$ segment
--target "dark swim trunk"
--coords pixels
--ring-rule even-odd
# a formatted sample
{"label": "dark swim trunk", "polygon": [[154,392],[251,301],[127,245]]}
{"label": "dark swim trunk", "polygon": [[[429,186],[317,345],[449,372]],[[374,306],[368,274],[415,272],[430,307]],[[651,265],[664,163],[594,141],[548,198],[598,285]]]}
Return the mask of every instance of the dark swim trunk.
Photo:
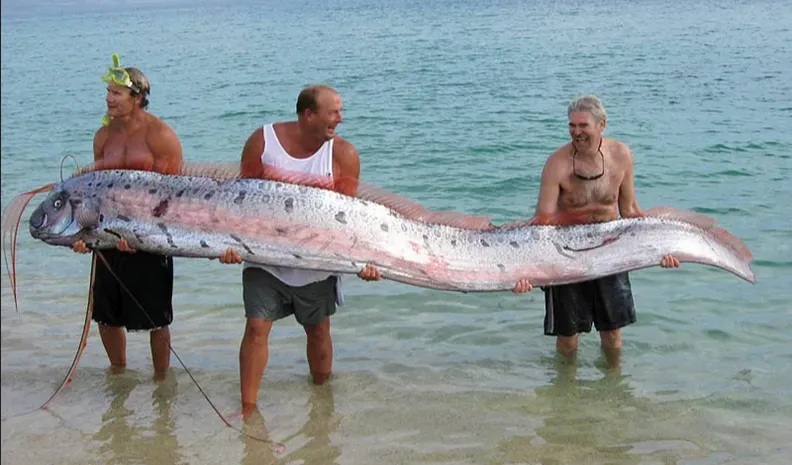
{"label": "dark swim trunk", "polygon": [[169,326],[173,319],[172,301],[173,279],[173,258],[142,252],[128,253],[113,249],[101,251],[113,271],[133,295],[134,300],[110,272],[101,257],[96,257],[96,265],[94,287],[94,301],[93,320],[100,324],[115,327],[125,327],[128,331],[151,330]]}
{"label": "dark swim trunk", "polygon": [[316,325],[323,322],[325,318],[336,314],[336,304],[337,296],[336,283],[337,277],[332,276],[324,280],[297,287],[286,284],[267,271],[256,267],[244,268],[243,275],[243,301],[247,318],[261,318],[271,321],[275,321],[293,314],[300,325]]}
{"label": "dark swim trunk", "polygon": [[615,330],[636,322],[635,309],[628,272],[584,282],[544,288],[546,313],[544,324],[544,334],[552,336],[572,336],[578,333],[590,333],[593,322],[598,332]]}

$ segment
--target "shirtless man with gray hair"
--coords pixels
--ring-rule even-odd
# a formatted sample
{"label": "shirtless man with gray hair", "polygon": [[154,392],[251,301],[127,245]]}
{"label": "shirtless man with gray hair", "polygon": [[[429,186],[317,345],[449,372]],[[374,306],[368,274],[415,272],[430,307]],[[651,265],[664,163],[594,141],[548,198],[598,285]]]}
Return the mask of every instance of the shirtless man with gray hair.
{"label": "shirtless man with gray hair", "polygon": [[[561,217],[566,218],[566,223],[588,223],[614,221],[620,217],[643,217],[634,192],[633,154],[627,145],[617,140],[602,137],[607,123],[607,114],[599,98],[591,94],[573,99],[568,108],[570,142],[556,150],[547,160],[541,176],[540,192],[532,224],[553,224]],[[589,333],[593,324],[599,332],[603,349],[612,354],[622,346],[620,329],[636,321],[635,308],[628,273],[625,272],[585,282],[544,288],[546,313],[544,324],[544,334],[557,337],[557,348],[563,355],[572,355],[577,351],[579,332]],[[674,268],[681,266],[677,259],[669,255],[662,258],[661,267]],[[514,293],[530,292],[531,284],[524,280],[517,283]]]}

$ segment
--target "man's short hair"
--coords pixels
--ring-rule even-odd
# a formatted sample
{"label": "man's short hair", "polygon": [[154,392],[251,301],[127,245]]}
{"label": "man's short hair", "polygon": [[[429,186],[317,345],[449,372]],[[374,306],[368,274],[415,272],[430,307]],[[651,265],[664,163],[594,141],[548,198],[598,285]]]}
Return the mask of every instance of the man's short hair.
{"label": "man's short hair", "polygon": [[592,115],[597,123],[599,123],[606,120],[607,114],[605,109],[600,99],[595,95],[585,95],[577,97],[571,101],[568,107],[568,116],[574,112],[587,111]]}
{"label": "man's short hair", "polygon": [[339,93],[332,87],[325,85],[312,85],[304,88],[298,95],[296,106],[296,114],[301,115],[307,108],[314,112],[318,110],[317,97],[321,91],[329,91],[335,94]]}

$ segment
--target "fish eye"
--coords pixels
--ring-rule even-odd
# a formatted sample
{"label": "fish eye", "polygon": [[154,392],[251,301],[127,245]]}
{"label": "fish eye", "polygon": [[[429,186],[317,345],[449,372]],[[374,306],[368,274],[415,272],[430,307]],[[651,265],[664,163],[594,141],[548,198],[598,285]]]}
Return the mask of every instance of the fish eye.
{"label": "fish eye", "polygon": [[60,198],[56,199],[55,199],[53,203],[53,207],[56,209],[60,209],[63,203],[62,199]]}

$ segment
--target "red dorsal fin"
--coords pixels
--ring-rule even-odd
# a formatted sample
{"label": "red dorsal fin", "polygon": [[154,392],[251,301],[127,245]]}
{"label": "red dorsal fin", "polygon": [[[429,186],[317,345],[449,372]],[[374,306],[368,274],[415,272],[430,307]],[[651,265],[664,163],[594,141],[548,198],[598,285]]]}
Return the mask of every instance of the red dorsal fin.
{"label": "red dorsal fin", "polygon": [[752,260],[753,256],[748,248],[741,239],[722,228],[715,226],[717,222],[715,219],[704,214],[692,211],[676,209],[669,207],[654,207],[645,211],[645,216],[679,221],[691,224],[702,229],[712,238],[746,261]]}
{"label": "red dorsal fin", "polygon": [[228,163],[210,163],[188,162],[183,162],[179,175],[201,177],[210,177],[216,179],[236,179],[241,177],[240,166],[238,162]]}
{"label": "red dorsal fin", "polygon": [[[394,193],[357,180],[291,171],[267,164],[263,166],[262,178],[274,181],[344,192],[349,190],[345,186],[357,186],[355,197],[364,200],[380,204],[411,220],[429,224],[443,225],[470,230],[488,230],[494,228],[488,217],[470,215],[452,211],[432,211],[412,200]],[[208,177],[216,179],[236,179],[241,178],[240,163],[211,163],[183,162],[179,174],[187,176]],[[92,164],[80,169],[75,175],[97,170],[96,165]],[[100,167],[98,169],[108,169]]]}
{"label": "red dorsal fin", "polygon": [[494,229],[489,217],[483,216],[476,216],[453,211],[440,211],[430,210],[415,201],[387,190],[365,183],[360,183],[357,190],[357,197],[363,200],[374,202],[384,206],[403,216],[408,219],[428,224],[444,225],[469,230],[487,230]]}
{"label": "red dorsal fin", "polygon": [[692,211],[677,209],[670,207],[659,206],[661,207],[652,207],[644,212],[646,216],[685,222],[696,226],[706,230],[714,227],[716,223],[715,219],[704,214]]}
{"label": "red dorsal fin", "polygon": [[302,185],[338,191],[346,191],[345,186],[357,184],[355,198],[380,204],[409,219],[427,224],[444,225],[463,229],[476,230],[486,230],[494,228],[488,217],[476,216],[450,211],[434,211],[427,209],[417,202],[379,187],[352,179],[289,171],[270,165],[264,165],[264,177],[271,180],[293,184]]}
{"label": "red dorsal fin", "polygon": [[[240,166],[238,162],[215,163],[197,162],[184,162],[180,168],[179,175],[201,177],[209,177],[217,179],[235,179],[240,178]],[[88,172],[115,169],[115,168],[99,166],[94,162],[83,167],[74,172],[73,176],[77,176]]]}

